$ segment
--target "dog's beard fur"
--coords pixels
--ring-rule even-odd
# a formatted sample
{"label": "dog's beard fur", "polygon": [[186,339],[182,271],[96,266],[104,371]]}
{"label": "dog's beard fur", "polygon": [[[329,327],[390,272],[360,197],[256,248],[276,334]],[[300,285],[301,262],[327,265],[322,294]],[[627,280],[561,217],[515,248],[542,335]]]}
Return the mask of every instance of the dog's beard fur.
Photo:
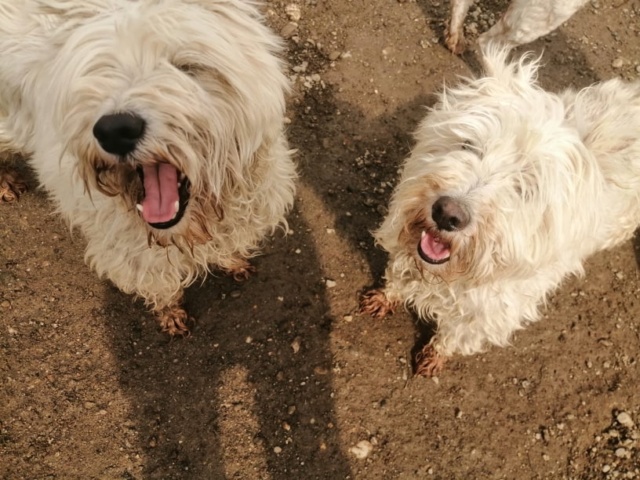
{"label": "dog's beard fur", "polygon": [[[478,352],[488,343],[507,345],[513,331],[538,318],[537,308],[568,273],[582,273],[582,262],[587,256],[631,237],[640,220],[640,142],[636,139],[640,126],[640,87],[614,80],[578,92],[567,91],[559,95],[546,92],[536,84],[537,61],[525,56],[513,63],[507,61],[507,52],[490,45],[485,52],[486,76],[463,81],[459,86],[446,89],[416,132],[416,145],[406,164],[383,225],[375,232],[377,242],[391,254],[386,274],[385,296],[391,304],[403,300],[423,318],[435,318],[439,325],[433,346],[441,354]],[[469,215],[469,222],[461,229],[440,229],[432,213],[433,204],[443,197],[455,199]],[[417,250],[424,231],[450,251],[447,262],[426,261]],[[381,307],[372,295],[366,309],[373,312]]]}
{"label": "dog's beard fur", "polygon": [[[205,243],[213,239],[208,226],[213,219],[223,220],[224,216],[223,207],[218,200],[218,196],[205,183],[199,192],[179,166],[185,164],[176,153],[164,153],[151,156],[151,166],[155,163],[167,163],[173,165],[182,177],[182,182],[189,182],[188,191],[188,203],[180,221],[168,231],[153,228],[144,221],[137,211],[145,193],[141,171],[142,162],[131,160],[113,162],[105,159],[99,154],[92,155],[86,154],[80,157],[86,159],[77,166],[88,196],[94,189],[110,197],[117,197],[122,203],[125,210],[132,215],[138,215],[141,225],[148,229],[148,245],[157,244],[164,247],[171,245],[191,249],[196,245]],[[233,190],[232,180],[230,179],[222,188]]]}

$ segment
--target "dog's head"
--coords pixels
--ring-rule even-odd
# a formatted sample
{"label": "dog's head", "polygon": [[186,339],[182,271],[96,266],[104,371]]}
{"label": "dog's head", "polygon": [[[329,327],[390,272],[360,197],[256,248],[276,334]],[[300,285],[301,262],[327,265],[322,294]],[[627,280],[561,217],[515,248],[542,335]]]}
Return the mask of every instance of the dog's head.
{"label": "dog's head", "polygon": [[536,84],[537,61],[526,57],[509,64],[506,51],[491,49],[485,53],[486,75],[478,79],[465,80],[459,87],[445,89],[417,131],[417,144],[405,165],[401,181],[394,194],[389,215],[376,235],[383,246],[411,255],[422,272],[449,282],[461,279],[473,282],[484,282],[507,276],[514,279],[528,277],[542,265],[559,259],[576,240],[576,230],[571,223],[580,221],[580,201],[594,184],[597,174],[588,161],[589,156],[575,128],[567,119],[567,109],[561,97],[544,91]]}
{"label": "dog's head", "polygon": [[91,1],[81,3],[62,0],[52,7],[43,2],[44,13],[60,19],[54,41],[60,44],[59,52],[53,63],[50,93],[65,149],[79,159],[78,170],[90,193],[96,189],[106,195],[122,197],[131,215],[137,215],[148,226],[150,237],[165,245],[177,237],[186,237],[191,244],[206,241],[209,234],[206,227],[211,218],[225,216],[225,199],[234,196],[229,192],[250,188],[252,161],[280,137],[284,112],[284,92],[289,88],[278,56],[281,50],[280,42],[263,23],[253,2],[236,0]]}

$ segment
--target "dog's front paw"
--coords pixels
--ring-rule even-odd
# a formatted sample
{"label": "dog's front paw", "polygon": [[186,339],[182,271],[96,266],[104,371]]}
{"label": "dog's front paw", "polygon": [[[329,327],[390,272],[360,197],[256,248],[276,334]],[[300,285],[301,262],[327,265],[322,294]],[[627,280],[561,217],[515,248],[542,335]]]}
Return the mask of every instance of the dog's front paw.
{"label": "dog's front paw", "polygon": [[375,318],[382,318],[393,313],[397,307],[397,302],[391,301],[384,292],[382,289],[374,289],[365,293],[362,297],[360,303],[360,313],[367,314]]}
{"label": "dog's front paw", "polygon": [[443,368],[446,361],[446,357],[438,353],[431,343],[424,346],[420,352],[415,356],[415,375],[427,377],[432,377],[439,373]]}
{"label": "dog's front paw", "polygon": [[166,307],[165,307],[155,313],[162,332],[168,333],[171,336],[190,336],[190,330],[186,323],[194,321],[180,305],[171,305]]}
{"label": "dog's front paw", "polygon": [[0,173],[0,203],[6,202],[7,203],[13,202],[19,199],[20,195],[24,193],[27,189],[27,186],[18,173],[13,171],[3,170]]}
{"label": "dog's front paw", "polygon": [[457,55],[461,55],[465,50],[466,44],[464,36],[461,32],[450,32],[448,29],[445,33],[445,43],[448,49],[453,53]]}
{"label": "dog's front paw", "polygon": [[236,266],[229,267],[224,269],[225,273],[231,276],[237,282],[243,282],[249,279],[251,275],[256,272],[256,268],[247,261],[245,260],[239,260]]}

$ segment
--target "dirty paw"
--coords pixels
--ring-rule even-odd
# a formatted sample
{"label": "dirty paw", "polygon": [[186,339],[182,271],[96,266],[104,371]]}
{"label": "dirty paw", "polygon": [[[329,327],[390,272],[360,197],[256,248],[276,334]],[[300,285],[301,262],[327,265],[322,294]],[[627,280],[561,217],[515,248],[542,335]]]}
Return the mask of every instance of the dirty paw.
{"label": "dirty paw", "polygon": [[13,171],[2,170],[4,171],[0,171],[0,203],[4,202],[8,203],[16,201],[27,190],[27,186],[18,173]]}
{"label": "dirty paw", "polygon": [[432,344],[427,344],[422,349],[415,357],[415,375],[427,377],[432,377],[439,373],[443,368],[447,358],[443,356],[436,351]]}
{"label": "dirty paw", "polygon": [[256,273],[256,268],[248,262],[244,261],[235,266],[231,268],[225,269],[225,272],[233,278],[237,282],[242,282],[248,280],[252,274]]}
{"label": "dirty paw", "polygon": [[181,306],[171,305],[155,313],[162,332],[167,333],[171,336],[190,336],[190,330],[187,323],[193,323],[194,321]]}
{"label": "dirty paw", "polygon": [[448,49],[453,53],[457,55],[461,55],[465,51],[466,43],[464,37],[461,33],[455,32],[448,32],[448,30],[445,34],[445,43]]}
{"label": "dirty paw", "polygon": [[362,297],[360,303],[360,313],[367,314],[375,318],[382,318],[393,313],[397,306],[397,302],[390,301],[382,289],[374,289],[365,293]]}

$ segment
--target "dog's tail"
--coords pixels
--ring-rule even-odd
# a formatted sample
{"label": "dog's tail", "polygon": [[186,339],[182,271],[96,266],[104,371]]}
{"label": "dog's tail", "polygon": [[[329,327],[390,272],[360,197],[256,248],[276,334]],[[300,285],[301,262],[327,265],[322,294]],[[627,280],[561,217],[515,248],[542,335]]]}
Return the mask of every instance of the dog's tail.
{"label": "dog's tail", "polygon": [[481,51],[483,67],[486,75],[503,80],[518,78],[526,81],[526,83],[535,83],[537,79],[537,72],[541,64],[542,52],[539,56],[530,51],[523,54],[516,60],[510,60],[510,55],[511,49],[500,42],[494,41],[490,41],[482,46]]}

